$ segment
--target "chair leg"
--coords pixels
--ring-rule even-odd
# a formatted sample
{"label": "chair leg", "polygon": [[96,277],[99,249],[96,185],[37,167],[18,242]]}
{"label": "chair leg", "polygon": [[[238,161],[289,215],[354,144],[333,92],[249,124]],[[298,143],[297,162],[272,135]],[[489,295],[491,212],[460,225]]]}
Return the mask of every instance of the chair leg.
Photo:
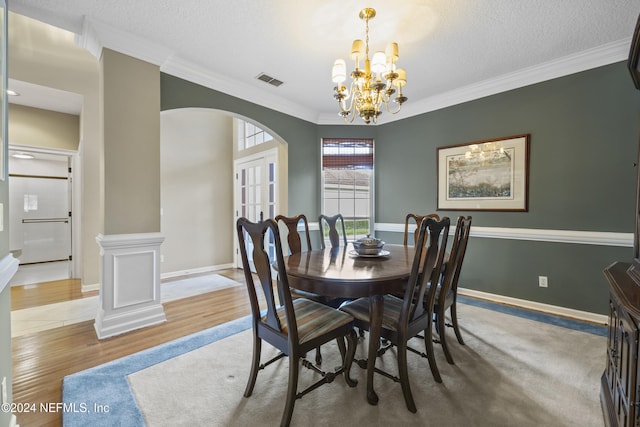
{"label": "chair leg", "polygon": [[424,332],[425,338],[425,350],[430,368],[435,381],[439,383],[443,382],[435,359],[433,343],[433,327],[430,321]]}
{"label": "chair leg", "polygon": [[458,341],[461,345],[465,345],[465,344],[462,338],[458,323],[457,316],[457,305],[455,299],[454,300],[454,301],[450,308],[450,312],[453,328]]}
{"label": "chair leg", "polygon": [[285,407],[281,422],[281,427],[288,427],[290,424],[296,399],[299,368],[299,355],[289,355],[289,376],[286,400]]}
{"label": "chair leg", "polygon": [[339,351],[341,355],[341,360],[343,361],[343,365],[344,367],[344,363],[346,354],[346,348],[344,340],[344,337],[337,337],[336,340],[338,345]]}
{"label": "chair leg", "polygon": [[406,405],[409,411],[415,414],[417,411],[410,387],[409,380],[408,370],[407,365],[407,347],[406,340],[403,340],[398,346],[398,352],[397,356],[398,364],[398,370],[402,389]]}
{"label": "chair leg", "polygon": [[[343,353],[343,349],[341,347],[341,351],[343,358],[343,369],[345,378],[345,382],[351,387],[355,387],[357,384],[357,380],[350,378],[350,372],[353,361],[354,360],[358,337],[355,330],[351,330],[347,338],[347,342],[348,346],[345,353]],[[339,338],[339,344],[342,343],[342,347],[344,347],[344,342],[342,338]]]}
{"label": "chair leg", "polygon": [[454,363],[453,359],[448,346],[446,338],[446,330],[445,332],[446,327],[444,319],[445,315],[444,310],[441,309],[437,316],[439,320],[437,323],[440,345],[441,343],[447,362],[453,365]]}
{"label": "chair leg", "polygon": [[259,365],[261,353],[261,345],[262,341],[254,331],[253,353],[253,357],[250,374],[247,385],[245,389],[244,396],[247,397],[251,396],[253,390],[255,385],[257,376],[259,369]]}
{"label": "chair leg", "polygon": [[322,363],[322,357],[320,347],[317,347],[316,349],[316,353],[315,360],[317,365],[321,365]]}

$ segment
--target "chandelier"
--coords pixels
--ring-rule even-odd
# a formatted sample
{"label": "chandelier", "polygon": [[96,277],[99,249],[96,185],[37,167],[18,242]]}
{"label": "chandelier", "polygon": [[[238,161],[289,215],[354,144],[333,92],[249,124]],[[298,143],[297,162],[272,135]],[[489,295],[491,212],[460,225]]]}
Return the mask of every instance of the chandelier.
{"label": "chandelier", "polygon": [[[376,11],[372,8],[365,8],[359,12],[359,18],[365,21],[365,42],[359,39],[352,42],[351,57],[355,62],[355,68],[350,75],[352,79],[349,89],[343,84],[346,80],[346,62],[342,59],[337,59],[333,65],[332,74],[332,81],[337,84],[334,90],[334,97],[338,102],[340,109],[339,115],[348,123],[353,122],[355,115],[359,115],[366,124],[376,123],[378,116],[382,114],[383,109],[392,114],[398,113],[402,105],[408,98],[402,94],[402,89],[406,84],[406,70],[395,67],[398,59],[398,43],[388,43],[385,52],[379,51],[374,54],[370,61],[369,56],[369,20],[376,16]],[[364,69],[359,68],[364,61]],[[398,89],[394,100],[392,97]],[[392,102],[395,106],[389,106]]]}

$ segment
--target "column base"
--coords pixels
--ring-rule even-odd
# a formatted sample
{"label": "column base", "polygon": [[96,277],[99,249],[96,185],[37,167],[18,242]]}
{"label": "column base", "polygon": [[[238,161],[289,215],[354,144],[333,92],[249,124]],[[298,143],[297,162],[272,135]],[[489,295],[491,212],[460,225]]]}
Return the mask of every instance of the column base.
{"label": "column base", "polygon": [[159,260],[160,246],[164,239],[159,233],[146,233],[142,234],[110,235],[99,235],[96,239],[101,249],[102,270],[100,292],[100,304],[94,325],[98,338],[102,339],[167,321],[161,301]]}

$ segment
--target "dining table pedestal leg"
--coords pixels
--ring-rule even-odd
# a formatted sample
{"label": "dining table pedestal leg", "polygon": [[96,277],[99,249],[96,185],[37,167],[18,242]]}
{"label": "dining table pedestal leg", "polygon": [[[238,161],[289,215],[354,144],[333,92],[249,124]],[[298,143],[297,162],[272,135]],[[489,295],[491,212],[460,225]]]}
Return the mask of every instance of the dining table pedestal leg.
{"label": "dining table pedestal leg", "polygon": [[367,399],[370,405],[377,405],[379,399],[374,389],[373,381],[375,370],[375,364],[377,356],[380,339],[381,330],[384,305],[384,299],[383,295],[373,295],[369,297],[370,305],[370,319],[369,342],[367,365]]}

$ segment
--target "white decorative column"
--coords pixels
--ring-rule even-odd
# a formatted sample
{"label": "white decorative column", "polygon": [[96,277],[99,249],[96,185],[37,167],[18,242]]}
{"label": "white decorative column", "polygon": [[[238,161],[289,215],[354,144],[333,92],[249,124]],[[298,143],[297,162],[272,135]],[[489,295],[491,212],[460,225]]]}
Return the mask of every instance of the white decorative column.
{"label": "white decorative column", "polygon": [[160,280],[160,246],[165,238],[159,233],[141,233],[139,234],[99,235],[96,239],[100,247],[101,263],[102,268],[101,275],[100,305],[94,325],[99,340],[105,338],[166,321],[161,299]]}

